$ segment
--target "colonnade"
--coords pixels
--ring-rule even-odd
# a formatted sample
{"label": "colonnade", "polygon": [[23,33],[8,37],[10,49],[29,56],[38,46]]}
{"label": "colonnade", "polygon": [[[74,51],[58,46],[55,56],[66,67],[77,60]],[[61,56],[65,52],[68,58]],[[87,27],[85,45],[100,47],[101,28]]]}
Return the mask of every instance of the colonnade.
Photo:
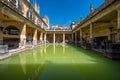
{"label": "colonnade", "polygon": [[[95,32],[94,27],[98,27],[93,24],[96,24],[96,22],[92,22],[92,20],[90,20],[88,25],[80,27],[79,28],[79,29],[74,30],[72,34],[72,41],[76,43],[74,44],[77,44],[79,40],[81,42],[83,38],[83,35],[85,36],[86,35],[87,38],[88,36],[87,35],[89,34],[89,40],[88,41],[92,44],[93,44],[95,36]],[[120,42],[120,8],[118,8],[117,13],[117,17],[116,21],[118,22],[115,22],[115,20],[113,24],[117,24],[118,25],[112,25],[112,24],[111,22],[100,22],[102,26],[102,23],[104,24],[108,24],[109,25],[105,27],[108,28],[109,32],[109,35],[106,36],[108,36],[108,40],[110,40],[114,37],[111,37],[110,31],[110,27],[114,27],[114,30],[117,29],[116,31],[117,35],[117,39],[116,42]],[[86,32],[83,31],[84,27],[86,29],[88,29],[88,31]],[[78,36],[77,32],[79,32],[79,36]],[[113,20],[110,20],[108,21],[112,21]],[[78,37],[81,39],[77,40],[79,38]],[[99,31],[101,30],[100,28]],[[85,33],[87,34],[83,34],[84,33]],[[103,34],[105,34],[104,32]],[[99,37],[98,35],[97,37]],[[85,38],[86,37],[84,37],[84,38]]]}

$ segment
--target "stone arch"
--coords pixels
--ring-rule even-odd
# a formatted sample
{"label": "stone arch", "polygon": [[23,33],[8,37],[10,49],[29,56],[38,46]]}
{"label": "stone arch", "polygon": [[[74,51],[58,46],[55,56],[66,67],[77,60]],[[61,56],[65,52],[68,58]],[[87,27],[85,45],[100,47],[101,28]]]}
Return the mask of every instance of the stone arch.
{"label": "stone arch", "polygon": [[17,27],[13,26],[8,26],[4,28],[3,31],[4,34],[17,35],[21,34],[20,33],[20,31]]}
{"label": "stone arch", "polygon": [[[8,34],[4,36],[6,37],[3,38],[3,43],[4,45],[8,45],[8,49],[15,49],[19,47],[20,37],[19,38],[20,30],[15,26],[8,26],[3,29],[3,34]],[[9,37],[9,35],[10,35],[10,36]]]}

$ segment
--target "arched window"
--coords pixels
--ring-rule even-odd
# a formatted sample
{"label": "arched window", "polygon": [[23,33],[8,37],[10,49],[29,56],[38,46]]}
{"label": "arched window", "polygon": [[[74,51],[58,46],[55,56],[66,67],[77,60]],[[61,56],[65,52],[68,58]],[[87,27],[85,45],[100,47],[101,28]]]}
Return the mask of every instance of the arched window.
{"label": "arched window", "polygon": [[7,27],[3,30],[4,35],[5,34],[15,35],[19,35],[20,31],[19,29],[13,26],[9,26]]}
{"label": "arched window", "polygon": [[22,7],[19,1],[18,4],[18,8],[21,12],[22,11]]}
{"label": "arched window", "polygon": [[29,9],[27,12],[27,16],[29,19],[31,15],[31,11]]}
{"label": "arched window", "polygon": [[27,13],[27,17],[34,21],[35,21],[35,18],[33,13],[31,12],[33,11],[28,10]]}

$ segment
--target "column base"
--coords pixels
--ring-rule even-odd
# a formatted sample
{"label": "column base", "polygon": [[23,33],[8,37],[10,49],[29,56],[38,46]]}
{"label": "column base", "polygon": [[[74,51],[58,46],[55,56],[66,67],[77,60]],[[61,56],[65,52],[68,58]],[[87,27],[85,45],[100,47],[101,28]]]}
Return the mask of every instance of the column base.
{"label": "column base", "polygon": [[26,46],[26,39],[21,39],[20,43],[19,44],[19,48],[25,48]]}

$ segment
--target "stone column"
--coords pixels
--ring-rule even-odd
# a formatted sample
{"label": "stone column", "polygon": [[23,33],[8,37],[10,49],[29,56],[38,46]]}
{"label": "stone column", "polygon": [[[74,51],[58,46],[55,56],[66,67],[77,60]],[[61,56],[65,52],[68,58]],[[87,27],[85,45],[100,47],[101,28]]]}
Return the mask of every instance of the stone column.
{"label": "stone column", "polygon": [[118,27],[117,25],[118,31],[118,42],[120,42],[120,7],[118,10]]}
{"label": "stone column", "polygon": [[65,44],[65,33],[63,33],[63,44]]}
{"label": "stone column", "polygon": [[40,37],[40,41],[44,40],[43,39],[43,32],[41,32]]}
{"label": "stone column", "polygon": [[0,29],[0,45],[4,44],[3,43],[3,33]]}
{"label": "stone column", "polygon": [[80,40],[82,43],[82,29],[80,27]]}
{"label": "stone column", "polygon": [[46,46],[46,33],[44,33],[44,40]]}
{"label": "stone column", "polygon": [[72,32],[72,42],[74,42],[74,34]]}
{"label": "stone column", "polygon": [[90,38],[91,48],[93,48],[94,44],[94,32],[93,25],[94,24],[90,23]]}
{"label": "stone column", "polygon": [[53,33],[53,44],[55,44],[55,33]]}
{"label": "stone column", "polygon": [[94,36],[94,32],[93,25],[94,24],[90,23],[90,43],[93,44]]}
{"label": "stone column", "polygon": [[77,32],[75,32],[75,44],[77,44]]}
{"label": "stone column", "polygon": [[33,45],[37,45],[37,29],[35,29],[33,36]]}
{"label": "stone column", "polygon": [[21,28],[22,26],[20,36],[20,40],[19,47],[21,48],[25,48],[26,44],[26,32],[27,34],[26,29],[26,24],[24,23],[22,23]]}
{"label": "stone column", "polygon": [[23,10],[22,10],[24,18],[25,17],[27,17],[27,14],[28,8],[24,2],[25,1],[21,1],[22,6]]}

